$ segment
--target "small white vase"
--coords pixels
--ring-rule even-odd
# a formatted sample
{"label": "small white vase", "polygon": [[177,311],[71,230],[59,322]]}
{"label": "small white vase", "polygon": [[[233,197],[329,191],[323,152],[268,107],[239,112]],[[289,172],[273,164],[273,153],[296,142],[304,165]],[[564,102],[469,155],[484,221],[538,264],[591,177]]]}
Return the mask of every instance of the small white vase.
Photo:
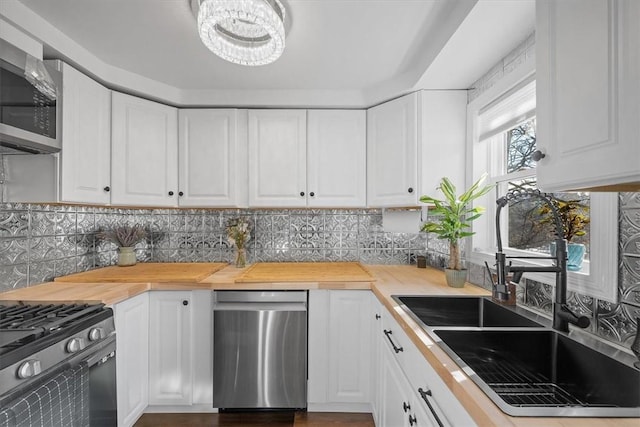
{"label": "small white vase", "polygon": [[133,247],[120,247],[118,257],[118,266],[124,267],[125,266],[132,266],[136,264],[136,255]]}

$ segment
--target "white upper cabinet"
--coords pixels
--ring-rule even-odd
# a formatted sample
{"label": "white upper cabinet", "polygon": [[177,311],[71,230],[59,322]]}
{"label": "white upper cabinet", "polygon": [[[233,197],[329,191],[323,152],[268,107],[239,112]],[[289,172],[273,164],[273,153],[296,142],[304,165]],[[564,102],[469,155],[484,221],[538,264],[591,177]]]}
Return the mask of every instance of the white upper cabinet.
{"label": "white upper cabinet", "polygon": [[178,198],[177,173],[177,109],[165,105],[120,93],[114,92],[112,98],[112,192],[111,200],[113,204],[159,206],[176,206]]}
{"label": "white upper cabinet", "polygon": [[265,206],[274,207],[306,207],[306,110],[250,110],[248,114],[249,182],[249,205],[253,207]]}
{"label": "white upper cabinet", "polygon": [[186,109],[179,111],[179,138],[178,142],[179,174],[179,186],[178,193],[180,206],[205,206],[232,207],[246,205],[246,170],[246,111],[231,109]]}
{"label": "white upper cabinet", "polygon": [[421,195],[434,193],[442,177],[448,176],[455,185],[463,186],[465,178],[465,140],[467,91],[424,91],[416,92],[369,109],[367,113],[367,204],[372,207],[401,206],[416,206]]}
{"label": "white upper cabinet", "polygon": [[110,192],[111,156],[110,152],[111,136],[111,91],[63,62],[62,67],[63,79],[62,98],[63,102],[62,115],[62,140],[60,184],[60,200],[64,202],[105,204],[110,203]]}
{"label": "white upper cabinet", "polygon": [[362,110],[309,110],[307,117],[307,173],[308,207],[366,207],[366,112]]}
{"label": "white upper cabinet", "polygon": [[547,156],[537,163],[538,187],[545,191],[555,191],[585,189],[607,191],[638,191],[640,187],[640,140],[636,127],[640,119],[640,40],[640,3],[636,0],[565,0],[561,1],[537,0],[536,7],[537,146]]}
{"label": "white upper cabinet", "polygon": [[418,136],[417,130],[418,110],[418,93],[408,95],[371,108],[367,112],[367,204],[372,207],[391,206],[408,206],[417,204],[416,196],[418,183],[417,166]]}

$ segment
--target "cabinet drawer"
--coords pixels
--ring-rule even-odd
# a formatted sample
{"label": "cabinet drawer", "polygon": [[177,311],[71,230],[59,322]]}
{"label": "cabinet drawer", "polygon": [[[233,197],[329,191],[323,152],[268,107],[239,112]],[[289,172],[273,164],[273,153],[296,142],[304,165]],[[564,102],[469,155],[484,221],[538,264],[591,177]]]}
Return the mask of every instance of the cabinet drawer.
{"label": "cabinet drawer", "polygon": [[472,426],[476,425],[466,411],[416,346],[389,312],[385,310],[382,317],[385,346],[390,349],[411,387],[415,405],[419,404],[424,413],[430,414],[429,416],[436,426],[440,423],[445,426],[454,425]]}

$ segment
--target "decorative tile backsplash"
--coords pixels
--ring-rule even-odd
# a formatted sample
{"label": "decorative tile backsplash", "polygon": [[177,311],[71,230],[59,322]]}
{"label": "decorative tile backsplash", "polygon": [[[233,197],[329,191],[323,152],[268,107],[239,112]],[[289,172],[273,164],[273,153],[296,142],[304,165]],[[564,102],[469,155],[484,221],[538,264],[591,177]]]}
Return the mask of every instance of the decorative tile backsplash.
{"label": "decorative tile backsplash", "polygon": [[135,246],[139,261],[178,262],[232,261],[234,252],[227,242],[225,228],[228,219],[239,216],[248,216],[253,229],[247,248],[248,261],[359,261],[372,264],[406,264],[415,261],[415,256],[426,254],[426,236],[422,233],[391,233],[382,231],[382,210],[374,209],[327,209],[317,210],[303,209],[223,210],[201,209],[117,209],[75,206],[20,204],[2,204],[0,208],[0,291],[48,281],[58,276],[115,264],[117,257],[117,248],[113,243],[97,240],[95,232],[125,224],[141,224],[151,232],[151,238]]}
{"label": "decorative tile backsplash", "polygon": [[[442,269],[448,261],[448,246],[444,242],[422,233],[388,233],[382,229],[382,212],[378,209],[313,210],[309,209],[231,209],[223,210],[201,209],[118,209],[76,206],[21,204],[1,204],[0,209],[0,291],[48,281],[58,276],[115,264],[118,250],[114,244],[95,239],[97,231],[124,224],[141,224],[153,233],[150,239],[135,246],[139,261],[178,262],[233,261],[233,249],[228,245],[224,230],[227,219],[238,216],[248,216],[253,228],[252,237],[247,248],[248,261],[359,261],[370,264],[407,264],[415,262],[415,255],[426,255],[428,264]],[[585,295],[570,293],[567,299],[572,309],[592,320],[590,332],[628,347],[637,327],[635,318],[640,317],[640,193],[621,193],[619,220],[619,287],[620,303],[613,304]],[[552,286],[531,280],[523,280],[517,291],[517,302],[547,314],[551,312],[553,293]],[[469,281],[489,289],[484,266],[469,264]]]}

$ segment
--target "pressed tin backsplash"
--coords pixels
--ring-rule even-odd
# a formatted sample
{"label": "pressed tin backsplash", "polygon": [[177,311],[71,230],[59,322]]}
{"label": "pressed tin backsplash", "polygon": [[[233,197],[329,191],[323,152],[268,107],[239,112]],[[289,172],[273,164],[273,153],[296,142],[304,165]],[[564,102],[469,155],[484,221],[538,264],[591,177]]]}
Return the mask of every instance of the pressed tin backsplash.
{"label": "pressed tin backsplash", "polygon": [[48,281],[58,276],[115,264],[118,250],[114,244],[96,239],[95,232],[125,224],[140,224],[152,232],[152,238],[135,246],[138,260],[158,262],[195,262],[232,261],[234,250],[228,246],[224,227],[229,218],[247,215],[253,228],[251,239],[247,246],[248,261],[358,261],[371,264],[407,264],[417,256],[426,254],[426,236],[422,233],[390,233],[382,231],[382,212],[378,209],[268,209],[255,210],[243,209],[218,210],[196,209],[118,209],[72,206],[21,204],[0,204],[0,291]]}
{"label": "pressed tin backsplash", "polygon": [[[254,228],[247,250],[249,262],[266,261],[359,261],[370,264],[412,264],[416,255],[427,255],[429,265],[442,268],[445,264],[449,249],[445,241],[429,238],[423,233],[389,233],[382,230],[382,212],[378,209],[311,210],[307,209],[242,209],[238,210],[176,209],[119,209],[76,206],[21,204],[1,204],[0,209],[0,291],[48,281],[58,276],[115,264],[117,253],[116,245],[96,240],[95,232],[116,225],[140,223],[153,232],[151,241],[136,245],[137,258],[142,261],[190,262],[207,261],[233,261],[233,250],[227,243],[224,229],[227,219],[241,215],[248,216]],[[568,300],[573,309],[591,318],[590,332],[628,347],[637,327],[635,318],[640,316],[640,193],[620,193],[619,288],[620,302],[616,304],[598,300],[590,296],[571,293]],[[530,280],[523,280],[518,289],[518,303],[549,314],[554,291],[551,286]],[[471,264],[469,281],[488,287],[483,266]]]}

